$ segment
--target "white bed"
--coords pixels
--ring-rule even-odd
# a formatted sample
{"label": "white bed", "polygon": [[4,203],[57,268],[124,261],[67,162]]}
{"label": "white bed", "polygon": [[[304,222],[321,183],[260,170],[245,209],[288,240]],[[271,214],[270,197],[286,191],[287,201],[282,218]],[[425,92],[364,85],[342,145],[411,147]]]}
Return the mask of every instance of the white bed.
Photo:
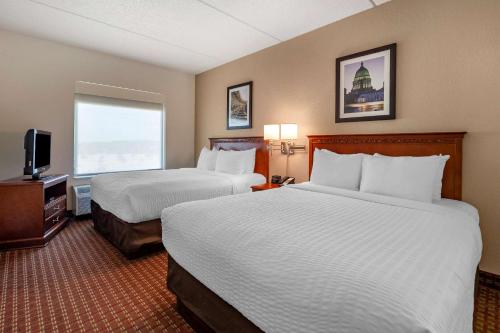
{"label": "white bed", "polygon": [[243,193],[251,191],[251,186],[265,183],[269,175],[269,165],[267,143],[262,137],[242,137],[238,138],[210,138],[211,150],[203,148],[196,168],[124,172],[94,176],[91,184],[92,192],[91,199],[92,216],[94,228],[126,256],[132,258],[163,248],[161,240],[161,225],[160,216],[163,209],[187,201],[193,201]]}
{"label": "white bed", "polygon": [[137,223],[160,218],[161,212],[164,208],[169,207],[181,202],[214,198],[220,196],[250,192],[251,186],[265,183],[266,179],[263,175],[254,173],[235,175],[219,172],[202,170],[194,168],[182,168],[178,169],[143,171],[110,174],[95,176],[92,180],[92,200],[99,204],[101,208],[113,214],[122,220],[129,223]]}
{"label": "white bed", "polygon": [[162,214],[163,242],[170,256],[191,275],[241,313],[245,318],[266,332],[472,332],[474,278],[482,248],[477,210],[464,202],[443,199],[438,203],[427,203],[368,193],[314,185],[308,183],[280,189],[180,204],[164,210]]}

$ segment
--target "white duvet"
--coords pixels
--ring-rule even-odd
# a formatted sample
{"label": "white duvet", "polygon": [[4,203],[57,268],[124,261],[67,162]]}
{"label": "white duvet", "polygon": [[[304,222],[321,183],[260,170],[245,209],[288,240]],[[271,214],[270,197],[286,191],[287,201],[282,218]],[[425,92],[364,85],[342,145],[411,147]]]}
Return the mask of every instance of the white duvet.
{"label": "white duvet", "polygon": [[482,248],[477,211],[471,206],[464,203],[431,204],[377,195],[310,185],[298,186],[182,204],[164,210],[162,214],[163,242],[170,255],[197,279],[266,332],[472,332],[474,279]]}
{"label": "white duvet", "polygon": [[142,171],[105,174],[93,177],[91,185],[92,191],[92,199],[104,209],[112,213],[126,222],[135,223],[159,218],[163,209],[182,202],[213,198],[226,195],[251,192],[250,186],[265,183],[266,179],[263,175],[255,174],[234,175],[202,170],[194,168]]}

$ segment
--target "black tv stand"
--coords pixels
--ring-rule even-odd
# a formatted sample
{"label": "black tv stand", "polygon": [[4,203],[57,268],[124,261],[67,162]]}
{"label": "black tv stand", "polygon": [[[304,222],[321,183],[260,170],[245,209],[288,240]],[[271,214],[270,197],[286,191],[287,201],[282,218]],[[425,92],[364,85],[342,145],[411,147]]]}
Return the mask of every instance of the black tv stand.
{"label": "black tv stand", "polygon": [[56,176],[50,175],[45,175],[43,176],[39,174],[34,174],[30,177],[32,178],[25,178],[22,180],[29,181],[34,181],[45,180],[47,181],[51,179]]}

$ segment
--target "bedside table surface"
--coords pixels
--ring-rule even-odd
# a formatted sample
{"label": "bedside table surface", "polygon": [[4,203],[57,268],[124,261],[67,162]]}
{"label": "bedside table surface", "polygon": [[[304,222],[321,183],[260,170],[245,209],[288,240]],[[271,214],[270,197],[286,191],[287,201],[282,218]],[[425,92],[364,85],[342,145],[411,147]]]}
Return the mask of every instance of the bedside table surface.
{"label": "bedside table surface", "polygon": [[251,186],[253,192],[254,191],[260,191],[273,189],[281,187],[279,184],[265,183],[263,184],[262,184]]}

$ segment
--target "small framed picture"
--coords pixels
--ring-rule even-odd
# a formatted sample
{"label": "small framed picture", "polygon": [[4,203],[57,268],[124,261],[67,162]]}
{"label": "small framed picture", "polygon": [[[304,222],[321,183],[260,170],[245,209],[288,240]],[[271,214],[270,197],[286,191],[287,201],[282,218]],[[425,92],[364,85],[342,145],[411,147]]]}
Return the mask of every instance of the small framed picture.
{"label": "small framed picture", "polygon": [[395,119],[396,57],[396,43],[342,57],[336,59],[336,106],[335,123],[361,121],[382,120]]}
{"label": "small framed picture", "polygon": [[228,87],[227,90],[227,130],[240,129],[247,129],[252,128],[252,81]]}

